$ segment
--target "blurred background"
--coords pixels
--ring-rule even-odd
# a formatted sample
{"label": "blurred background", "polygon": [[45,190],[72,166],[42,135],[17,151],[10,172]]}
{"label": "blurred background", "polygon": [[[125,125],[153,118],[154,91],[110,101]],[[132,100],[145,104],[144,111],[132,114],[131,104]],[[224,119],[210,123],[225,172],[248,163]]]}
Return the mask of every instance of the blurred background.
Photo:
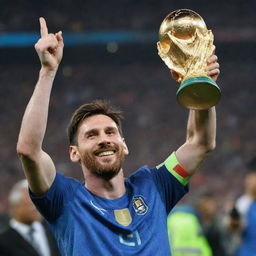
{"label": "blurred background", "polygon": [[191,191],[185,200],[192,200],[197,194],[207,191],[214,195],[221,209],[225,207],[226,203],[233,200],[242,193],[245,164],[255,155],[256,135],[255,109],[256,95],[255,85],[256,75],[255,69],[256,63],[256,21],[255,16],[256,0],[201,1],[173,0],[116,0],[101,1],[97,0],[53,1],[6,1],[0,0],[0,132],[1,136],[0,143],[0,211],[7,212],[7,196],[12,185],[23,177],[22,169],[16,153],[16,143],[22,116],[37,80],[40,64],[33,46],[39,37],[39,24],[38,19],[41,15],[46,18],[49,32],[56,32],[62,29],[65,43],[64,56],[55,82],[51,100],[48,126],[43,148],[54,158],[58,171],[82,180],[82,173],[79,165],[72,164],[69,159],[66,129],[71,113],[80,105],[95,99],[108,99],[125,112],[125,117],[123,126],[125,136],[130,152],[124,168],[127,176],[143,165],[155,166],[163,161],[170,153],[178,148],[185,140],[187,115],[188,111],[178,105],[175,95],[179,85],[173,81],[167,68],[157,54],[156,45],[159,27],[162,21],[169,12],[182,8],[188,8],[198,12],[215,35],[216,52],[222,69],[217,83],[222,89],[222,101],[217,105],[218,121],[217,147],[202,166],[191,182]]}

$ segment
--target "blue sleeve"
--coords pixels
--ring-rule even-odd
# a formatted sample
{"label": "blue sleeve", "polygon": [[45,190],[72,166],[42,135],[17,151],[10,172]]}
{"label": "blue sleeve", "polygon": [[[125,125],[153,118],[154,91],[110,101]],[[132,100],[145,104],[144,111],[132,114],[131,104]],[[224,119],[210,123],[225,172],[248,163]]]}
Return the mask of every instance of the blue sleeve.
{"label": "blue sleeve", "polygon": [[73,201],[74,191],[80,183],[70,178],[68,178],[57,172],[54,180],[53,183],[47,193],[42,196],[35,196],[30,190],[30,195],[31,199],[35,205],[36,207],[45,219],[49,221],[53,221],[57,219],[60,215],[62,211],[66,204],[68,204],[72,199]]}
{"label": "blue sleeve", "polygon": [[168,215],[170,211],[177,203],[188,191],[188,185],[184,185],[179,182],[176,177],[171,174],[164,165],[159,168],[159,169],[155,168],[151,170],[152,175],[158,191],[166,207],[166,211]]}

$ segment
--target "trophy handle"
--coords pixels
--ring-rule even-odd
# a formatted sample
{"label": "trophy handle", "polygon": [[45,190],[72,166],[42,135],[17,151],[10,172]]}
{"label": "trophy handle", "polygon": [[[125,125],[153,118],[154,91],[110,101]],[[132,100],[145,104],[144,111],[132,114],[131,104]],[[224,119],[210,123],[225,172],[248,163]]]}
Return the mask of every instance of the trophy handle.
{"label": "trophy handle", "polygon": [[189,109],[200,110],[208,109],[216,105],[220,99],[221,97],[221,91],[217,84],[210,78],[205,76],[196,76],[198,77],[193,77],[183,81],[180,85],[180,86],[176,94],[177,99],[179,103],[180,104],[184,107]]}

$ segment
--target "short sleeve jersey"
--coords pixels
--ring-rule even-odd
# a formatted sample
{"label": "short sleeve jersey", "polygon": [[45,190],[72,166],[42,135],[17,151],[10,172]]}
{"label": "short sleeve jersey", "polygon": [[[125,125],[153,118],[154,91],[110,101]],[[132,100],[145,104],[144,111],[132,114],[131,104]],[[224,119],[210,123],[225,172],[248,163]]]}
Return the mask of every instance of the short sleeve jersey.
{"label": "short sleeve jersey", "polygon": [[126,193],[121,197],[115,200],[111,200],[94,195],[81,183],[74,179],[68,178],[57,172],[54,182],[48,192],[43,197],[37,197],[30,193],[32,200],[49,224],[56,238],[62,256],[117,256],[122,255],[129,256],[133,255],[148,256],[166,256],[171,255],[168,238],[167,225],[167,215],[173,207],[188,190],[187,182],[189,178],[188,174],[178,162],[174,152],[164,163],[155,168],[150,168],[145,166],[137,170],[135,173],[125,180]]}

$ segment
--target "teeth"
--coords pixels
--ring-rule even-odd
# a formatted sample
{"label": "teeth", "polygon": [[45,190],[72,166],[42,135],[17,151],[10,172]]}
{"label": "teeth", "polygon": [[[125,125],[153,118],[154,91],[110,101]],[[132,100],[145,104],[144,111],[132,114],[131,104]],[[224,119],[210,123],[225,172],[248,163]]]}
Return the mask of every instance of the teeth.
{"label": "teeth", "polygon": [[105,156],[109,155],[114,154],[114,151],[104,151],[106,152],[102,152],[97,155],[99,156]]}

